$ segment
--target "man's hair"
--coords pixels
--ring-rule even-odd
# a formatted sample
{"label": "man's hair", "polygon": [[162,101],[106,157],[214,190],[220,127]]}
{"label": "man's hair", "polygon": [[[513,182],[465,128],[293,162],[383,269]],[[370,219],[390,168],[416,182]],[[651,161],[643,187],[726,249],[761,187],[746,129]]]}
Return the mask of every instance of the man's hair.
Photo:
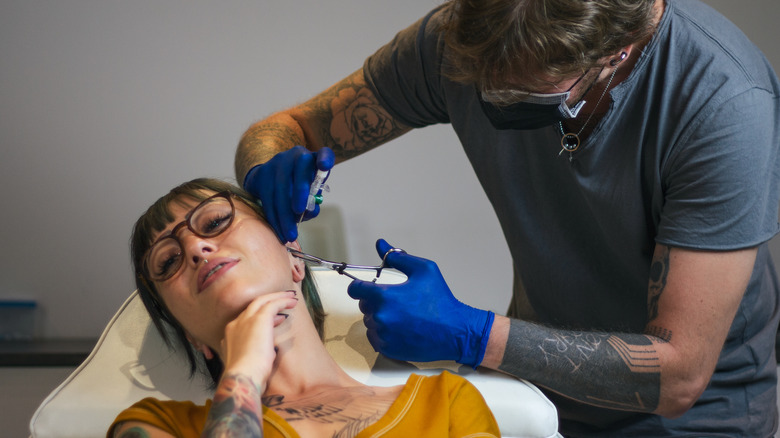
{"label": "man's hair", "polygon": [[[255,198],[243,190],[229,183],[216,179],[200,178],[182,184],[174,188],[167,194],[158,199],[135,223],[130,243],[136,286],[143,303],[161,337],[169,347],[185,353],[190,366],[190,376],[194,375],[197,369],[209,375],[214,385],[218,382],[223,370],[223,364],[218,356],[210,360],[205,360],[189,342],[184,329],[168,310],[151,280],[146,276],[144,268],[144,258],[153,241],[153,237],[163,231],[167,225],[173,222],[175,218],[170,206],[176,204],[186,207],[188,201],[199,203],[213,194],[227,191],[235,195],[237,199],[249,206],[265,223],[265,215]],[[305,277],[302,284],[302,293],[312,319],[321,339],[323,338],[325,313],[310,271],[305,266]]]}
{"label": "man's hair", "polygon": [[650,37],[654,31],[654,0],[451,0],[444,11],[443,32],[448,51],[446,75],[451,79],[462,83],[475,84],[480,90],[506,88],[508,78],[523,83],[526,89],[550,83],[550,79],[561,79],[581,74],[597,66],[600,59],[617,55],[622,48]]}

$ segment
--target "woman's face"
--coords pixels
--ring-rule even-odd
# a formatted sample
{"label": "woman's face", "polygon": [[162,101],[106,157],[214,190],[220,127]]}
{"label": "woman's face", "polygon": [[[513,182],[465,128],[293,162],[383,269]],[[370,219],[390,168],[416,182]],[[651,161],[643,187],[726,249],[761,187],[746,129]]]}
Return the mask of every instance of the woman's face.
{"label": "woman's face", "polygon": [[[225,325],[239,315],[253,299],[263,294],[288,290],[300,291],[303,269],[300,261],[292,257],[284,245],[280,243],[268,225],[260,219],[254,211],[240,200],[234,198],[235,216],[231,225],[223,233],[211,238],[202,238],[195,235],[185,226],[176,231],[182,246],[183,264],[170,279],[155,284],[161,298],[174,317],[181,324],[192,340],[217,348],[223,336]],[[170,205],[175,218],[154,240],[169,233],[198,202],[187,200],[184,207],[176,203]]]}

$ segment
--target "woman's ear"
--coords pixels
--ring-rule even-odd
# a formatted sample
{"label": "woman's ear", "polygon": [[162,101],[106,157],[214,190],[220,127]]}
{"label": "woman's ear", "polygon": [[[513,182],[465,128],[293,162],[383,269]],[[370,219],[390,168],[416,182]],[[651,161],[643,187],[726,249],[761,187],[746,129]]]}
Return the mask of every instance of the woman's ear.
{"label": "woman's ear", "polygon": [[[290,259],[292,274],[293,281],[297,283],[301,282],[305,276],[305,264],[303,260],[297,257],[293,256],[293,254],[288,252],[289,257]],[[297,240],[287,244],[287,246],[298,251],[301,251],[301,247]]]}
{"label": "woman's ear", "polygon": [[206,360],[212,360],[215,356],[213,352],[210,347],[203,343],[194,339],[190,334],[186,334],[187,339],[194,348],[197,351],[201,352],[204,356]]}

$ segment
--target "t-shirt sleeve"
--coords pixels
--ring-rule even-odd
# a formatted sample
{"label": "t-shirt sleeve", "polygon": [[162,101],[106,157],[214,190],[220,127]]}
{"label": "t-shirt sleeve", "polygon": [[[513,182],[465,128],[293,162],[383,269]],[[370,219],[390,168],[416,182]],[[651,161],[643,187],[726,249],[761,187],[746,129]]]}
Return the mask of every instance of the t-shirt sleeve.
{"label": "t-shirt sleeve", "polygon": [[152,398],[145,398],[120,413],[111,425],[107,433],[107,438],[111,438],[115,427],[125,421],[135,421],[142,422],[162,430],[174,436],[200,436],[207,417],[210,406],[210,401],[204,406],[188,402],[163,401]]}
{"label": "t-shirt sleeve", "polygon": [[442,77],[441,72],[443,45],[439,32],[441,16],[447,9],[440,7],[396,35],[393,40],[381,48],[365,61],[363,71],[368,85],[383,107],[396,119],[409,126],[417,128],[433,124],[449,122],[442,90]]}
{"label": "t-shirt sleeve", "polygon": [[691,128],[689,138],[682,138],[668,158],[669,162],[663,175],[665,198],[657,238],[659,243],[696,249],[729,250],[751,247],[767,241],[778,232],[778,182],[780,178],[780,165],[777,147],[778,130],[777,97],[767,90],[753,88],[711,107],[713,111],[702,111]]}
{"label": "t-shirt sleeve", "polygon": [[449,391],[450,407],[450,437],[497,437],[501,436],[496,420],[478,389],[466,379],[444,372],[441,377],[446,379]]}

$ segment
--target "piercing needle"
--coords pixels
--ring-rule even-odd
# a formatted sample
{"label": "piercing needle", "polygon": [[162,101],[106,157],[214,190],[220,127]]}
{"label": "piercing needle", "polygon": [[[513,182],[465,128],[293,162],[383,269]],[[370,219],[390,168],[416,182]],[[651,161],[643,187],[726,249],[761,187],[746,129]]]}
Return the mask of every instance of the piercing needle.
{"label": "piercing needle", "polygon": [[328,170],[317,170],[308,195],[306,208],[304,212],[302,213],[298,223],[302,223],[306,211],[310,212],[314,210],[316,204],[320,204],[322,202],[322,198],[321,194],[318,194],[321,190],[326,192],[329,191],[329,187],[324,183],[328,176],[330,171]]}

